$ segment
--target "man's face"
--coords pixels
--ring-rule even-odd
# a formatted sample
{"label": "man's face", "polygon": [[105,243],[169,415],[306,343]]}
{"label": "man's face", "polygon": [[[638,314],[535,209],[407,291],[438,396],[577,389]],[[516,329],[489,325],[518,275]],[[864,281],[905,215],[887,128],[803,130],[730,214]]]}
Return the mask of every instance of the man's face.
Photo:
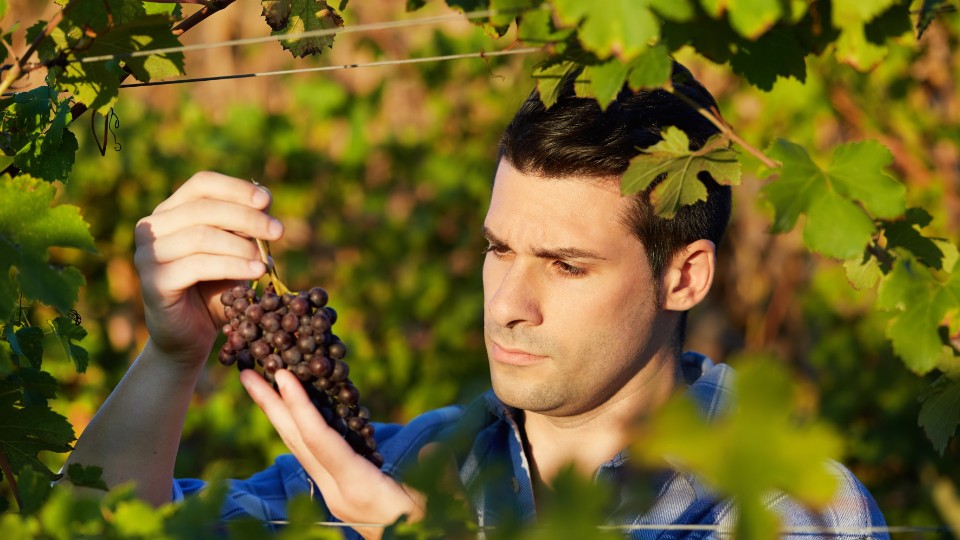
{"label": "man's face", "polygon": [[505,161],[500,162],[483,231],[490,243],[483,267],[485,338],[493,387],[498,397],[508,405],[553,416],[567,416],[586,412],[615,397],[663,345],[669,328],[658,311],[651,272],[643,246],[619,220],[632,201],[620,195],[617,181],[598,182],[573,178],[549,179],[521,174]]}

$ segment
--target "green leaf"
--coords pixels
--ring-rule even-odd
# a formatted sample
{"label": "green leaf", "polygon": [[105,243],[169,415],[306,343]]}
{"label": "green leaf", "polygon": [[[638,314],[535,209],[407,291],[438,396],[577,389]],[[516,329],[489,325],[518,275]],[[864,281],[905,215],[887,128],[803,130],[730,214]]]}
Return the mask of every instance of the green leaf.
{"label": "green leaf", "polygon": [[782,17],[786,14],[782,0],[728,0],[726,4],[731,27],[742,36],[752,40],[757,38],[773,26]]}
{"label": "green leaf", "polygon": [[67,467],[67,475],[70,483],[76,486],[86,487],[105,491],[109,490],[106,484],[102,479],[102,468],[97,466],[84,466],[75,462]]}
{"label": "green leaf", "polygon": [[550,11],[546,10],[537,9],[522,13],[518,20],[518,36],[521,41],[538,44],[552,42],[559,42],[563,41],[569,37],[573,31],[572,29],[558,29],[555,25]]}
{"label": "green leaf", "polygon": [[22,470],[17,479],[17,484],[22,502],[21,512],[25,515],[33,515],[41,508],[48,498],[52,489],[49,476],[28,467]]}
{"label": "green leaf", "polygon": [[694,17],[695,13],[694,7],[691,0],[650,0],[650,6],[661,18],[676,22],[684,22],[688,21]]}
{"label": "green leaf", "polygon": [[73,342],[81,340],[86,337],[87,333],[85,329],[81,326],[76,324],[70,319],[66,317],[56,317],[52,322],[55,331],[63,346],[68,358],[72,360],[75,364],[78,373],[84,373],[88,365],[89,357],[88,352]]}
{"label": "green leaf", "polygon": [[[687,396],[680,394],[669,401],[640,432],[641,437],[633,446],[640,449],[642,461],[654,466],[666,459],[670,463],[694,474],[722,496],[737,500],[740,514],[735,535],[739,538],[776,538],[777,519],[766,507],[766,502],[773,493],[784,493],[811,507],[820,507],[830,502],[837,485],[829,460],[838,458],[842,447],[842,439],[828,426],[815,422],[798,422],[793,411],[797,394],[789,374],[774,360],[755,361],[738,365],[736,384],[737,406],[730,412],[707,422]],[[685,426],[683,430],[676,430],[677,425]]]}
{"label": "green leaf", "polygon": [[950,378],[942,375],[921,397],[922,403],[918,419],[918,425],[923,428],[928,438],[933,444],[938,453],[942,455],[950,438],[955,434],[957,426],[960,422],[960,380]]}
{"label": "green leaf", "polygon": [[[180,46],[178,38],[172,34],[168,17],[161,15],[142,16],[134,21],[113,27],[110,31],[97,37],[91,49],[90,56],[119,51],[136,51],[176,47]],[[147,82],[184,74],[184,57],[182,53],[167,53],[122,59],[124,66],[128,68],[139,81]]]}
{"label": "green leaf", "polygon": [[887,240],[887,249],[901,248],[908,250],[924,265],[939,270],[944,268],[943,262],[944,254],[933,238],[922,236],[921,229],[930,223],[933,217],[922,208],[909,208],[903,219],[894,221],[881,221],[881,227]]}
{"label": "green leaf", "polygon": [[30,326],[22,327],[14,332],[12,325],[5,328],[5,336],[10,344],[14,353],[25,358],[32,367],[37,369],[41,368],[43,348],[43,338],[44,334],[41,328]]}
{"label": "green leaf", "polygon": [[565,61],[560,63],[550,64],[538,67],[534,69],[533,76],[537,82],[537,88],[542,101],[547,109],[557,102],[563,83],[567,77],[571,75],[577,64],[570,61]]}
{"label": "green leaf", "polygon": [[646,0],[606,0],[601,7],[581,0],[555,0],[553,4],[556,15],[561,22],[569,26],[580,25],[578,37],[584,48],[593,53],[602,60],[614,55],[626,62],[638,55],[659,37],[660,24],[650,8],[650,2]]}
{"label": "green leaf", "polygon": [[51,116],[56,106],[56,94],[50,87],[42,86],[27,92],[17,93],[11,98],[0,100],[0,106],[3,110],[0,116],[0,130],[4,135],[0,140],[0,148],[5,154],[13,156],[23,148],[33,143],[42,132],[47,129],[51,122]]}
{"label": "green leaf", "polygon": [[178,3],[158,2],[152,1],[145,1],[144,6],[146,14],[151,15],[164,15],[171,21],[182,19],[182,5]]}
{"label": "green leaf", "polygon": [[[343,21],[339,14],[323,0],[262,0],[263,11],[262,13],[272,30],[271,35],[283,35],[338,28],[343,26]],[[321,53],[324,48],[332,47],[334,35],[280,41],[282,46],[289,51],[296,57],[302,57]]]}
{"label": "green leaf", "polygon": [[20,471],[29,466],[39,471],[49,471],[37,458],[37,453],[41,451],[66,452],[70,450],[70,443],[75,440],[73,429],[67,419],[46,407],[25,407],[5,410],[0,420],[0,449],[7,457],[14,471]]}
{"label": "green leaf", "polygon": [[[3,18],[6,14],[9,6],[8,1],[9,0],[0,0],[0,18]],[[3,60],[1,59],[0,59],[1,62]]]}
{"label": "green leaf", "polygon": [[748,41],[739,42],[737,52],[731,59],[731,67],[734,72],[743,75],[752,84],[764,91],[771,90],[778,77],[791,77],[802,82],[806,80],[805,52],[789,28],[777,27],[762,35],[756,42]]}
{"label": "green leaf", "polygon": [[825,189],[810,204],[807,210],[807,221],[803,233],[805,244],[811,249],[828,256],[843,259],[849,258],[862,251],[874,233],[875,226],[872,220],[860,210],[858,206],[835,191]]}
{"label": "green leaf", "polygon": [[886,335],[891,341],[895,352],[911,370],[919,374],[925,374],[942,363],[949,362],[953,357],[953,349],[945,344],[939,329],[948,318],[955,319],[960,313],[960,273],[955,266],[945,268],[948,274],[941,270],[938,276],[931,273],[930,269],[912,257],[908,252],[899,251],[900,256],[889,273],[882,280],[878,289],[877,308],[895,312],[886,329]]}
{"label": "green leaf", "polygon": [[865,27],[867,23],[891,7],[896,0],[879,0],[868,2],[860,0],[834,0],[832,4],[833,8],[832,17],[833,26],[841,30],[840,36],[836,43],[835,55],[838,61],[848,64],[861,71],[867,71],[875,67],[885,58],[887,51],[885,46],[875,44],[867,39]]}
{"label": "green leaf", "polygon": [[76,152],[79,146],[75,135],[66,128],[70,114],[70,102],[65,100],[59,103],[56,114],[44,133],[40,134],[17,152],[14,163],[20,170],[35,177],[52,182],[57,180],[66,182],[74,163]]}
{"label": "green leaf", "polygon": [[670,78],[672,70],[672,60],[666,47],[661,45],[648,48],[629,63],[630,71],[627,78],[630,88],[636,91],[663,87]]}
{"label": "green leaf", "polygon": [[[48,261],[48,249],[55,246],[76,248],[95,252],[95,247],[87,225],[80,216],[78,207],[67,205],[51,206],[56,190],[53,185],[24,175],[13,178],[4,174],[0,179],[0,319],[8,321],[18,299],[16,295],[16,279],[27,298],[39,300],[65,313],[76,302],[79,288],[84,282],[83,276],[74,268],[53,268]],[[11,275],[11,266],[17,269],[15,277]]]}
{"label": "green leaf", "polygon": [[883,171],[893,159],[887,147],[873,141],[845,144],[835,148],[831,165],[824,170],[816,165],[801,146],[780,139],[768,151],[768,155],[783,164],[779,178],[761,189],[774,210],[773,232],[785,232],[792,229],[801,213],[809,214],[803,233],[809,247],[826,255],[843,259],[855,257],[862,252],[874,231],[872,218],[890,218],[905,212],[904,195],[906,189]]}
{"label": "green leaf", "polygon": [[661,31],[661,42],[667,46],[669,50],[676,50],[686,45],[692,46],[698,52],[707,58],[717,63],[724,63],[730,60],[734,51],[731,44],[738,43],[741,39],[725,21],[718,21],[702,14],[701,16],[685,23],[678,23],[664,20]]}
{"label": "green leaf", "polygon": [[23,389],[23,401],[25,405],[45,405],[47,399],[51,399],[55,397],[60,388],[58,381],[48,372],[29,367],[22,367],[18,372],[20,383]]}
{"label": "green leaf", "polygon": [[[11,359],[11,351],[8,343],[0,339],[0,381],[6,379],[10,374],[14,372],[16,368]],[[0,405],[3,404],[2,396],[0,396]]]}
{"label": "green leaf", "polygon": [[663,140],[647,148],[632,160],[621,181],[621,194],[630,195],[646,190],[663,176],[650,195],[655,212],[663,218],[671,219],[682,206],[690,205],[707,198],[707,187],[699,177],[700,173],[708,173],[717,182],[724,185],[738,184],[740,180],[740,165],[735,153],[728,148],[719,145],[719,136],[712,137],[704,146],[704,150],[691,151],[686,133],[672,125],[662,132]]}
{"label": "green leaf", "polygon": [[585,78],[589,80],[592,94],[597,100],[603,111],[614,100],[624,85],[629,67],[625,64],[614,58],[602,64],[586,67],[583,72]]}
{"label": "green leaf", "polygon": [[844,267],[846,271],[848,279],[853,287],[858,290],[865,290],[872,289],[883,275],[877,259],[869,254],[865,254],[864,256],[856,259],[851,259],[844,262]]}
{"label": "green leaf", "polygon": [[117,503],[112,515],[117,532],[123,537],[136,538],[150,538],[160,536],[163,530],[163,513],[142,500],[134,498],[130,500],[124,500]]}

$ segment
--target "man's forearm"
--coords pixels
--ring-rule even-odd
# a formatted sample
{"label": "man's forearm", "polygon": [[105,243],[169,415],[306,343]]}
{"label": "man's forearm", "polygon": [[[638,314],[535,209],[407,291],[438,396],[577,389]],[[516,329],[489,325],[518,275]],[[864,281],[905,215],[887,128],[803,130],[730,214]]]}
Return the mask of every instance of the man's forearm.
{"label": "man's forearm", "polygon": [[196,384],[203,367],[203,362],[197,362],[190,366],[166,359],[149,341],[143,351],[87,427],[83,431],[65,465],[76,463],[103,467],[103,480],[110,487],[132,480],[136,482],[138,495],[143,499],[155,505],[170,501],[174,466],[186,413]]}

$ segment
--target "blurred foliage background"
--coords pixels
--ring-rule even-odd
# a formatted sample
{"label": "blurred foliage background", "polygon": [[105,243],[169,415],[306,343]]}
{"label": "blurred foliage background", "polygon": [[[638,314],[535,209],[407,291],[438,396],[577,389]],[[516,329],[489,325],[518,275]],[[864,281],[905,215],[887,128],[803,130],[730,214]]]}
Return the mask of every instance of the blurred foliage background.
{"label": "blurred foliage background", "polygon": [[[428,409],[470,399],[489,386],[482,336],[481,227],[494,171],[498,136],[534,84],[529,75],[535,56],[344,70],[314,74],[122,90],[118,107],[117,152],[111,135],[105,156],[99,156],[86,115],[75,126],[81,149],[60,201],[82,207],[98,244],[99,256],[64,251],[54,255],[78,267],[88,279],[78,309],[90,334],[83,344],[94,359],[86,374],[77,375],[66,361],[45,363],[66,386],[57,405],[80,433],[135,357],[146,338],[133,259],[133,225],[197,170],[212,170],[265,183],[275,195],[273,213],[286,224],[286,237],[272,246],[281,274],[292,288],[326,287],[341,317],[338,332],[350,348],[351,375],[377,420],[403,422]],[[735,194],[733,221],[721,249],[719,275],[710,299],[691,314],[687,347],[736,365],[737,357],[765,353],[781,358],[804,383],[810,407],[847,437],[845,462],[871,490],[891,525],[929,525],[941,522],[929,495],[937,478],[960,479],[960,445],[955,438],[940,457],[917,425],[918,397],[930,382],[909,372],[882,337],[887,317],[874,309],[871,294],[850,289],[841,265],[808,254],[798,233],[769,235],[770,216],[754,195],[763,184],[749,173]],[[908,184],[908,205],[922,205],[934,215],[933,231],[957,244],[960,230],[960,101],[955,80],[960,70],[958,17],[936,21],[920,41],[907,32],[877,69],[865,74],[827,60],[807,58],[807,82],[780,79],[770,93],[761,92],[733,75],[728,66],[716,66],[690,54],[679,57],[719,100],[723,114],[744,138],[761,148],[778,137],[790,138],[822,160],[837,143],[871,137],[884,143],[895,153],[894,174]],[[285,448],[240,386],[235,373],[213,362],[201,383],[187,424],[176,474],[245,476],[269,464]],[[314,60],[294,60],[276,44],[187,53],[187,73],[201,76],[500,49],[511,45],[511,33],[495,42],[465,21],[437,26],[339,36],[333,50]],[[242,0],[183,36],[187,44],[267,34],[256,0]],[[400,0],[354,0],[344,12],[347,25],[408,17]],[[47,1],[11,1],[10,19],[31,22],[49,8]],[[45,455],[54,470],[65,455]],[[434,4],[418,16],[444,11]],[[757,165],[746,155],[747,172]]]}

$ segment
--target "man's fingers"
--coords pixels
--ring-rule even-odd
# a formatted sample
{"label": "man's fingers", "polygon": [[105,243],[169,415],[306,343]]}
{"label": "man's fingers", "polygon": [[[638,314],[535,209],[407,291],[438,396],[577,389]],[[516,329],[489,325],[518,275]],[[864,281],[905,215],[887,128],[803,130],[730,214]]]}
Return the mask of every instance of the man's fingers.
{"label": "man's fingers", "polygon": [[258,187],[249,181],[228,176],[215,172],[203,171],[195,174],[172,195],[155,209],[155,213],[162,212],[181,205],[188,201],[202,199],[216,199],[248,206],[257,209],[265,209],[271,204],[271,197],[269,191],[262,187]]}
{"label": "man's fingers", "polygon": [[[316,458],[334,478],[351,478],[357,467],[374,467],[366,459],[357,454],[342,436],[328,426],[309,398],[298,379],[287,370],[278,370],[275,376],[280,393],[300,431],[305,444]],[[318,424],[324,429],[317,429]]]}
{"label": "man's fingers", "polygon": [[259,260],[259,253],[256,245],[253,241],[215,227],[204,225],[199,225],[180,230],[160,238],[144,249],[152,252],[152,259],[159,264],[165,264],[198,253],[229,256],[249,260]]}
{"label": "man's fingers", "polygon": [[[244,370],[240,375],[240,379],[246,390],[253,400],[262,410],[287,446],[301,462],[304,467],[321,486],[332,484],[332,479],[324,467],[318,463],[304,443],[300,431],[287,405],[281,397],[264,378],[253,370]],[[318,427],[329,430],[322,418]],[[317,430],[317,425],[312,428]]]}
{"label": "man's fingers", "polygon": [[283,232],[283,226],[279,221],[260,210],[233,203],[209,199],[204,199],[184,203],[168,211],[157,213],[140,221],[136,227],[135,234],[137,245],[142,245],[188,227],[205,225],[243,234],[250,237],[271,240],[279,239]]}
{"label": "man's fingers", "polygon": [[182,291],[199,282],[205,281],[238,280],[248,281],[258,279],[264,275],[266,268],[261,261],[234,257],[203,254],[194,254],[160,266],[153,266],[136,261],[141,274],[141,280],[145,283],[152,283],[152,290],[172,292]]}

